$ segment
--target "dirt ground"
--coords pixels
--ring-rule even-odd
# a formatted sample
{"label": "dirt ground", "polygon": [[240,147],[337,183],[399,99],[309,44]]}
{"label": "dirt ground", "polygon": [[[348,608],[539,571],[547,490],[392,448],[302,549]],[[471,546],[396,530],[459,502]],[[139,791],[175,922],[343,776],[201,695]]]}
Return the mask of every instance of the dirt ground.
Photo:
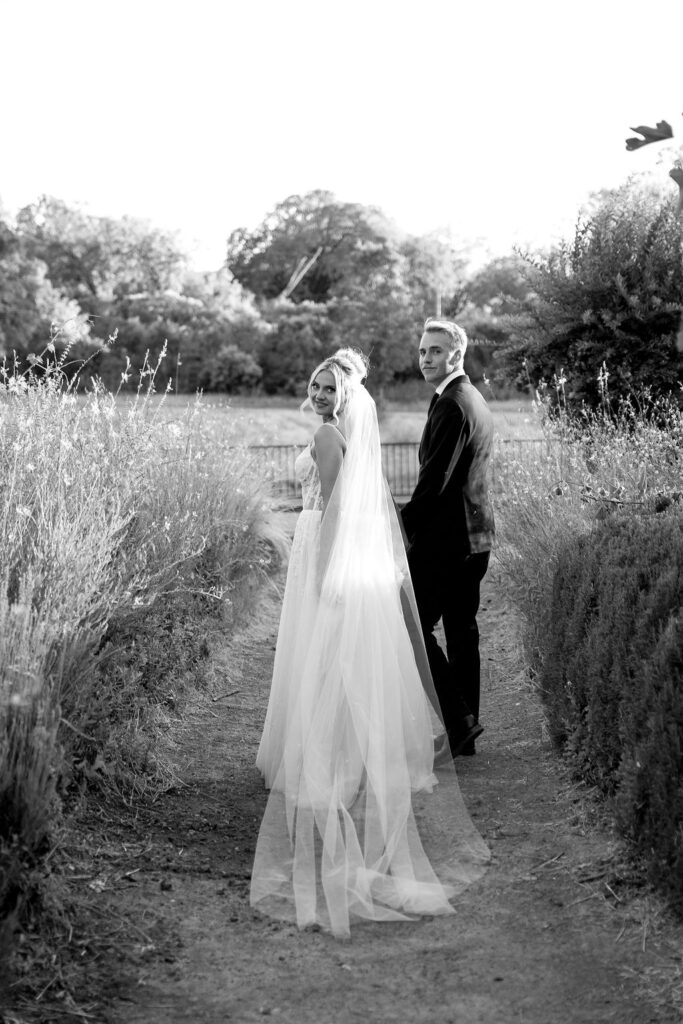
{"label": "dirt ground", "polygon": [[174,735],[181,783],[156,801],[143,801],[130,808],[129,820],[107,816],[106,808],[83,826],[82,840],[97,851],[87,884],[94,910],[109,927],[120,920],[120,936],[93,968],[97,989],[84,1018],[114,1024],[218,1024],[275,1018],[283,1024],[418,1024],[606,1024],[677,1024],[681,1021],[683,930],[663,914],[658,900],[632,884],[590,793],[572,782],[545,740],[541,710],[523,672],[513,611],[506,602],[495,564],[485,581],[481,619],[485,735],[478,741],[478,755],[456,761],[462,789],[474,819],[492,849],[492,864],[483,879],[458,898],[456,916],[405,923],[356,925],[349,942],[264,918],[250,909],[248,899],[250,868],[266,792],[253,762],[266,707],[277,626],[277,594],[266,598],[259,621],[215,654],[206,693],[198,696]]}

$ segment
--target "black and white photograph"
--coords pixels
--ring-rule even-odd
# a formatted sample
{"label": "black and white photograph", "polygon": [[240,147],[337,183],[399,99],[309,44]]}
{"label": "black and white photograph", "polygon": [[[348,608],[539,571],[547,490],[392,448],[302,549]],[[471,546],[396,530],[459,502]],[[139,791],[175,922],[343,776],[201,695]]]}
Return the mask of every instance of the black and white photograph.
{"label": "black and white photograph", "polygon": [[683,15],[669,0],[490,3],[278,0],[1,1],[0,30],[0,1024],[537,1024],[682,1024],[683,1002]]}

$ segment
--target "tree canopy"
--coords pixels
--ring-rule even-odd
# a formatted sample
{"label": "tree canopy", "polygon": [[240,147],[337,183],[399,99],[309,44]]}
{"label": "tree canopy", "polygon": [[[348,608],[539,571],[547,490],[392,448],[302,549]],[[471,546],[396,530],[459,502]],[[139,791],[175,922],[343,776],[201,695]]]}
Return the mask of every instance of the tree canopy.
{"label": "tree canopy", "polygon": [[45,261],[53,285],[81,303],[97,307],[100,301],[108,301],[116,295],[145,292],[155,292],[176,286],[186,263],[185,254],[173,235],[136,218],[124,217],[119,219],[95,216],[52,197],[43,196],[36,203],[22,209],[16,218],[26,255]]}
{"label": "tree canopy", "polygon": [[[378,210],[358,204],[337,201],[330,192],[315,191],[302,195],[292,195],[276,206],[253,232],[240,227],[230,234],[227,249],[227,266],[238,282],[263,300],[287,297],[298,303],[308,301],[324,303],[356,286],[391,262],[393,255],[384,219]],[[297,282],[297,275],[306,268],[305,272]]]}
{"label": "tree canopy", "polygon": [[447,232],[416,236],[404,234],[375,208],[339,201],[327,190],[290,196],[278,204],[252,232],[240,227],[229,236],[226,265],[213,273],[193,273],[175,235],[133,218],[99,217],[47,195],[21,211],[14,222],[0,209],[0,357],[32,358],[50,343],[69,347],[72,358],[90,357],[90,371],[115,388],[127,363],[141,368],[147,350],[154,361],[163,348],[167,352],[166,373],[180,391],[201,388],[300,393],[313,365],[340,345],[361,347],[371,361],[370,387],[380,399],[388,385],[418,375],[415,351],[424,318],[438,311],[458,319],[470,336],[466,367],[475,380],[489,375],[497,387],[541,381],[563,371],[575,395],[588,402],[596,400],[600,367],[606,362],[616,390],[643,383],[658,391],[673,389],[683,375],[680,356],[673,342],[681,313],[683,225],[669,196],[635,183],[598,195],[578,225],[575,236],[546,253],[509,254],[471,272],[467,251]]}
{"label": "tree canopy", "polygon": [[620,188],[599,194],[589,215],[578,224],[573,240],[561,243],[546,255],[526,255],[529,296],[520,302],[516,328],[517,341],[511,345],[507,356],[509,368],[520,378],[528,372],[533,380],[548,379],[564,370],[569,394],[592,405],[600,400],[598,377],[604,362],[610,374],[610,386],[616,396],[644,386],[656,393],[672,392],[683,377],[683,355],[677,351],[675,341],[682,307],[683,285],[683,224],[677,216],[674,200],[653,187],[630,181]]}
{"label": "tree canopy", "polygon": [[[387,383],[415,369],[415,343],[425,316],[434,312],[437,294],[452,306],[458,305],[463,289],[466,259],[454,241],[444,234],[415,237],[402,234],[375,208],[339,201],[330,192],[316,191],[301,195],[293,195],[277,205],[252,232],[242,228],[232,232],[228,241],[227,266],[237,280],[254,294],[266,319],[276,319],[284,312],[283,299],[301,307],[324,306],[326,314],[314,328],[311,309],[300,319],[286,313],[288,346],[311,352],[313,336],[324,345],[349,344],[362,348],[372,362],[371,385],[380,397]],[[263,381],[290,380],[295,366],[281,346],[279,327],[268,343],[279,347],[279,356],[288,365],[279,376],[272,366],[272,354],[261,353],[271,366]]]}
{"label": "tree canopy", "polygon": [[[0,356],[26,358],[30,353],[43,351],[52,338],[57,352],[68,344],[75,367],[79,359],[89,358],[89,373],[101,376],[107,386],[118,387],[127,360],[140,369],[148,349],[154,360],[165,346],[168,353],[167,374],[188,391],[200,385],[205,365],[227,346],[244,344],[248,348],[266,327],[253,299],[225,269],[203,275],[189,271],[186,256],[174,235],[137,219],[98,217],[46,195],[18,213],[14,227],[0,215]],[[255,382],[260,378],[246,362],[239,380]],[[117,341],[112,347],[106,343],[116,333]],[[53,324],[59,329],[55,338]]]}

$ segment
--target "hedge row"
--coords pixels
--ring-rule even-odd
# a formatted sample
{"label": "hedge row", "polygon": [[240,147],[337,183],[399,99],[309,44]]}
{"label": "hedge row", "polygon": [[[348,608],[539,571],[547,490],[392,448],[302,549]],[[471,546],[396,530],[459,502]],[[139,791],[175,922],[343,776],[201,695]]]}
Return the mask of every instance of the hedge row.
{"label": "hedge row", "polygon": [[554,578],[551,614],[553,627],[540,667],[540,685],[554,739],[564,750],[581,776],[612,798],[618,827],[646,866],[650,881],[666,892],[675,907],[683,911],[683,515],[678,511],[635,518],[612,517],[585,536],[573,539],[560,554]]}

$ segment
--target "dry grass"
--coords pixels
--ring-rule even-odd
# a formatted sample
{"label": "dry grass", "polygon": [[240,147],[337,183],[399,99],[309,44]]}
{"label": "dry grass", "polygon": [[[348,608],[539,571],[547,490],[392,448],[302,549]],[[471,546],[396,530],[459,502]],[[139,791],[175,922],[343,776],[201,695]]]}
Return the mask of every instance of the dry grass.
{"label": "dry grass", "polygon": [[[300,399],[271,397],[267,399],[222,398],[212,395],[202,399],[200,416],[203,430],[208,438],[219,444],[243,443],[248,445],[307,444],[317,424],[314,414],[300,412],[299,406],[305,396],[303,392]],[[520,395],[521,398],[489,403],[494,419],[497,436],[501,439],[523,440],[542,437],[541,420],[533,403]],[[407,403],[389,403],[379,419],[382,442],[419,442],[426,416],[430,393],[425,385],[424,400]],[[158,417],[165,422],[181,422],[197,401],[191,396],[170,394],[162,402],[156,399]],[[118,399],[123,406],[130,400]]]}
{"label": "dry grass", "polygon": [[248,452],[229,438],[211,436],[197,403],[169,422],[153,390],[153,369],[147,368],[136,401],[123,403],[98,390],[78,399],[64,382],[59,366],[42,376],[5,372],[0,388],[0,863],[0,948],[39,894],[46,901],[44,863],[54,849],[62,805],[77,784],[133,788],[166,771],[155,752],[155,735],[177,703],[177,687],[206,647],[207,617],[227,630],[250,609],[258,584],[281,554],[281,537],[272,527],[268,504]]}

